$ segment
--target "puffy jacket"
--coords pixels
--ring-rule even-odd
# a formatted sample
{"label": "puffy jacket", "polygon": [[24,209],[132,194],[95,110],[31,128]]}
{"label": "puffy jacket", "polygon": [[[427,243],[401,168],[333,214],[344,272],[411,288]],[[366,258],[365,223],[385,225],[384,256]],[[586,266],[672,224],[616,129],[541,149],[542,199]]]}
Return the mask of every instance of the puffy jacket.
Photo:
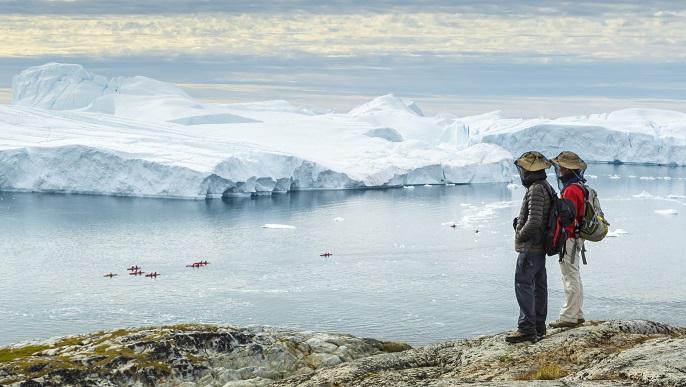
{"label": "puffy jacket", "polygon": [[515,252],[544,252],[543,239],[543,231],[548,221],[552,205],[552,200],[546,189],[543,185],[545,179],[541,179],[533,182],[528,186],[522,202],[516,227],[515,238]]}

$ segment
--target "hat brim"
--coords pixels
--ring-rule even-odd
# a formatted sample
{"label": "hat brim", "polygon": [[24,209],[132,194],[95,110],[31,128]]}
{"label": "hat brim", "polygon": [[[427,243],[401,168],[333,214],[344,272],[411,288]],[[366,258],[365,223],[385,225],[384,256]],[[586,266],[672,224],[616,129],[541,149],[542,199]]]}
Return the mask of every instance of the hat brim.
{"label": "hat brim", "polygon": [[581,161],[575,163],[567,161],[564,161],[560,162],[560,160],[556,159],[551,159],[551,162],[555,164],[568,169],[579,170],[585,170],[587,169],[587,165],[585,162]]}

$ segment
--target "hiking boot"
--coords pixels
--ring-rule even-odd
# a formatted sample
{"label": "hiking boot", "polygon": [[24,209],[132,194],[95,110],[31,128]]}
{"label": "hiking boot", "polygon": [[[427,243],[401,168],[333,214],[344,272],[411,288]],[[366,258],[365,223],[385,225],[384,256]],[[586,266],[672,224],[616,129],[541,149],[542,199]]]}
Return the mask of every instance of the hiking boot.
{"label": "hiking boot", "polygon": [[545,328],[541,329],[537,329],[536,333],[539,338],[541,338],[547,334],[545,333],[547,333]]}
{"label": "hiking boot", "polygon": [[582,318],[577,320],[577,324],[581,324],[585,323],[585,319]]}
{"label": "hiking boot", "polygon": [[510,335],[505,338],[505,341],[509,343],[519,343],[527,341],[531,341],[529,342],[534,343],[539,340],[538,339],[536,335],[527,335],[522,333],[518,331],[516,331]]}
{"label": "hiking boot", "polygon": [[579,324],[576,322],[572,322],[564,321],[557,319],[559,320],[549,323],[549,326],[553,328],[575,327]]}

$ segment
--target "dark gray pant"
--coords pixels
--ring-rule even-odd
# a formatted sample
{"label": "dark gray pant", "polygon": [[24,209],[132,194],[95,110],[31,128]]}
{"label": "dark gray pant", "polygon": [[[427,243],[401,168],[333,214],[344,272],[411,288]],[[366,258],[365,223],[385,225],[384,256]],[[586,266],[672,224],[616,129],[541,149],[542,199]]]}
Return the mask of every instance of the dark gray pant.
{"label": "dark gray pant", "polygon": [[547,274],[545,266],[546,258],[544,253],[520,253],[517,258],[517,262],[515,274],[515,293],[520,309],[520,315],[518,321],[518,331],[527,335],[535,335],[537,331],[545,331],[546,327],[547,307],[548,294],[547,287]]}

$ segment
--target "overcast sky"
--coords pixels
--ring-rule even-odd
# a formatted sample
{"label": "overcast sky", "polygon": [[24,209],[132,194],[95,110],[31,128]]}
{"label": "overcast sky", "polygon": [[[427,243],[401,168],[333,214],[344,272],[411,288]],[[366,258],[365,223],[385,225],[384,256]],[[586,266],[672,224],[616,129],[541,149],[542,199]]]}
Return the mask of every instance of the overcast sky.
{"label": "overcast sky", "polygon": [[634,107],[645,107],[686,111],[686,3],[679,1],[551,1],[519,0],[517,5],[505,0],[415,0],[410,3],[386,0],[254,0],[250,1],[176,0],[155,1],[111,0],[0,0],[0,103],[11,103],[11,77],[31,66],[54,62],[82,64],[88,70],[108,77],[141,75],[179,85],[198,100],[227,103],[284,99],[295,105],[310,104],[345,112],[380,95],[392,93],[406,100],[414,100],[428,115],[444,111],[463,116],[501,110],[512,117],[587,115]]}

